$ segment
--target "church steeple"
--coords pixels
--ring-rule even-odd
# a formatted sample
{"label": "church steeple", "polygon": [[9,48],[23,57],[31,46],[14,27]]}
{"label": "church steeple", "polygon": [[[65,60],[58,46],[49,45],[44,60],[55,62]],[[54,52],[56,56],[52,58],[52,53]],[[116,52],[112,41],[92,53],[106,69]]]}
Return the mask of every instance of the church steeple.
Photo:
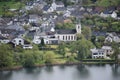
{"label": "church steeple", "polygon": [[77,33],[81,34],[81,24],[80,19],[78,19],[76,25],[76,29]]}

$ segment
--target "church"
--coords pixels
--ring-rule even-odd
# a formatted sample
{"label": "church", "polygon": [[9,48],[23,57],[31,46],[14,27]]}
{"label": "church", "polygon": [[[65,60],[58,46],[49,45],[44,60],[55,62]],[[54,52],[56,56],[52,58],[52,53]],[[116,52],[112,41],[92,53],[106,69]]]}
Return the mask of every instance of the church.
{"label": "church", "polygon": [[49,29],[45,28],[47,29],[41,32],[42,31],[39,31],[35,34],[37,35],[34,35],[33,43],[38,44],[42,43],[41,42],[42,37],[44,39],[44,43],[47,44],[59,44],[61,42],[67,42],[76,41],[77,39],[77,35],[75,34],[81,34],[81,25],[79,22],[77,25],[76,23],[75,29],[61,29],[55,30],[54,28],[56,27],[50,26],[49,25]]}

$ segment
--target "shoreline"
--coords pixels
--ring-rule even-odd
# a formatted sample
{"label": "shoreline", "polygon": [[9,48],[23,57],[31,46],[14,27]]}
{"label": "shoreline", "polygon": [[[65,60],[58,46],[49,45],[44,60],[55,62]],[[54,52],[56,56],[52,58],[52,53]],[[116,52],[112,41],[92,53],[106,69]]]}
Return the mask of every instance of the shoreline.
{"label": "shoreline", "polygon": [[[71,65],[87,64],[87,65],[90,65],[90,64],[115,64],[114,62],[69,62],[69,63],[53,63],[53,64],[39,64],[39,65],[35,65],[31,67],[44,67],[44,66],[61,66],[64,65],[64,66],[70,66]],[[19,70],[25,68],[25,67],[22,66],[13,66],[13,67],[0,68],[0,71],[13,71],[13,70]],[[120,64],[120,62],[118,64]],[[27,67],[26,68],[27,68]]]}

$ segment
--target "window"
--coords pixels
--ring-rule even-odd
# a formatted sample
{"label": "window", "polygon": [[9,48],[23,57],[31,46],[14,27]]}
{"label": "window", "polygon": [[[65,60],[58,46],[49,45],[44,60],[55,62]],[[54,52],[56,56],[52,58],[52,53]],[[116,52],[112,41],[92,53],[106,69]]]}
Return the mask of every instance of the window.
{"label": "window", "polygon": [[75,35],[74,37],[74,41],[76,39]]}
{"label": "window", "polygon": [[67,37],[66,35],[66,39],[67,41]]}
{"label": "window", "polygon": [[68,38],[70,41],[70,36]]}
{"label": "window", "polygon": [[71,36],[71,40],[73,40],[73,36]]}
{"label": "window", "polygon": [[63,35],[63,39],[64,41],[64,37]]}
{"label": "window", "polygon": [[48,44],[48,41],[46,41],[46,44]]}
{"label": "window", "polygon": [[16,42],[14,39],[13,42]]}
{"label": "window", "polygon": [[23,41],[19,40],[20,43]]}
{"label": "window", "polygon": [[98,53],[93,53],[93,55],[98,55]]}

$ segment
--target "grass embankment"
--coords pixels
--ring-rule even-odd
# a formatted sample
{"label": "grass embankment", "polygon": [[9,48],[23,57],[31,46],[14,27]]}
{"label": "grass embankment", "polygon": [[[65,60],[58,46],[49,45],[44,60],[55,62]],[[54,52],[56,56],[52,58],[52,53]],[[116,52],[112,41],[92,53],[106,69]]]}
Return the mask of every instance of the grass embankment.
{"label": "grass embankment", "polygon": [[11,9],[19,9],[20,6],[24,7],[25,5],[24,4],[20,2],[8,1],[7,2],[3,1],[4,2],[0,2],[0,15],[2,15],[3,14],[2,9],[5,4],[7,6]]}

